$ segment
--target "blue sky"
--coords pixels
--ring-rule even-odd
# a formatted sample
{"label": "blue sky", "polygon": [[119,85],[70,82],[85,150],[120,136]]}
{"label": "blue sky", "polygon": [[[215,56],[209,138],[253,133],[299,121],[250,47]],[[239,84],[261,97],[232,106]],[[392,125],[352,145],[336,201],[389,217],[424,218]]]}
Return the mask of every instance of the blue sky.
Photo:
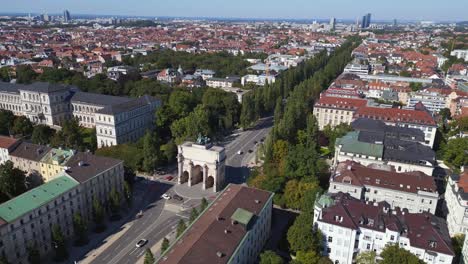
{"label": "blue sky", "polygon": [[335,17],[340,18],[355,18],[369,12],[373,14],[373,18],[386,20],[395,18],[400,19],[433,20],[468,20],[468,0],[327,0],[199,0],[0,0],[1,12],[61,13],[64,9],[68,9],[72,14],[94,14],[150,16],[173,16],[251,18],[291,18],[306,19]]}

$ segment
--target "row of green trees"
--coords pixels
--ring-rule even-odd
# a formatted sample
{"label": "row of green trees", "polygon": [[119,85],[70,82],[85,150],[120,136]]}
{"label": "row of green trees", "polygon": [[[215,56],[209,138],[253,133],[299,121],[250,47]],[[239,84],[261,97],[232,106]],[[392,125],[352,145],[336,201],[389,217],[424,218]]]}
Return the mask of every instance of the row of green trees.
{"label": "row of green trees", "polygon": [[30,139],[33,143],[45,145],[49,145],[55,147],[63,147],[80,150],[89,150],[94,151],[97,146],[95,129],[87,129],[79,126],[79,121],[76,119],[65,120],[60,131],[55,130],[46,125],[34,125],[27,117],[21,116],[15,116],[11,111],[5,110],[0,110],[0,135],[20,137],[26,139]]}
{"label": "row of green trees", "polygon": [[145,136],[138,142],[97,149],[96,154],[122,159],[125,161],[125,164],[135,170],[151,172],[159,166],[165,165],[174,161],[177,153],[177,145],[186,140],[196,140],[199,135],[207,136],[214,140],[220,139],[234,129],[239,122],[240,109],[240,105],[235,95],[218,89],[209,88],[190,91],[177,89],[172,92],[166,103],[155,112],[155,128],[147,132]]}
{"label": "row of green trees", "polygon": [[247,73],[247,69],[251,64],[245,60],[248,58],[266,58],[266,54],[248,54],[236,56],[227,52],[207,53],[190,53],[179,51],[175,51],[168,49],[162,49],[151,53],[146,56],[140,55],[124,57],[123,62],[127,65],[132,65],[136,67],[140,67],[140,65],[145,65],[143,70],[177,68],[180,66],[185,70],[210,69],[215,71],[217,77],[225,77],[229,75],[243,75]]}
{"label": "row of green trees", "polygon": [[[256,90],[243,106],[240,122],[247,126],[258,118],[274,110],[274,125],[264,145],[264,165],[252,174],[248,181],[249,185],[275,192],[274,202],[278,205],[301,211],[286,234],[290,252],[296,256],[294,263],[330,263],[329,258],[320,257],[322,237],[321,231],[313,229],[313,217],[315,198],[323,192],[320,182],[320,178],[326,178],[327,166],[324,160],[320,158],[319,134],[317,121],[313,113],[313,103],[318,98],[321,91],[329,86],[332,81],[341,73],[346,65],[351,59],[351,53],[361,40],[355,38],[351,38],[329,56],[325,53],[320,54],[281,78],[279,82],[266,87],[264,91]],[[345,127],[338,130],[329,129],[327,133],[330,137],[338,136]],[[257,107],[247,110],[247,103]]]}
{"label": "row of green trees", "polygon": [[468,130],[468,117],[461,117],[454,119],[451,118],[450,111],[447,109],[442,109],[439,114],[441,115],[442,119],[439,124],[435,147],[438,158],[444,160],[445,164],[451,167],[456,173],[460,172],[462,166],[468,164],[468,155],[466,155],[466,151],[468,148],[468,138],[460,136]]}
{"label": "row of green trees", "polygon": [[[360,43],[355,39],[351,39],[338,49],[330,56],[325,58],[317,57],[316,65],[323,65],[312,73],[305,74],[310,77],[297,84],[294,88],[289,88],[287,99],[277,98],[274,114],[274,126],[264,145],[265,158],[263,167],[252,175],[249,179],[249,184],[259,188],[275,192],[275,203],[286,207],[303,211],[311,209],[316,195],[322,191],[319,184],[320,178],[327,167],[325,163],[320,157],[319,134],[317,122],[312,113],[313,103],[320,93],[324,89],[340,74],[347,63],[351,58],[351,52]],[[332,129],[329,134],[334,137],[339,133]],[[324,60],[325,64],[319,63]]]}

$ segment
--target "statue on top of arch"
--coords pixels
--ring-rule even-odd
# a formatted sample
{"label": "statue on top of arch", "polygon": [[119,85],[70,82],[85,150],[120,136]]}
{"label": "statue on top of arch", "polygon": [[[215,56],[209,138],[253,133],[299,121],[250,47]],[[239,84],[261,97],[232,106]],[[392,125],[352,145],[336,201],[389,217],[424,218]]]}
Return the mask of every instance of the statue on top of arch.
{"label": "statue on top of arch", "polygon": [[203,135],[199,134],[198,135],[196,143],[199,145],[206,145],[210,143],[210,138],[206,136],[201,136]]}

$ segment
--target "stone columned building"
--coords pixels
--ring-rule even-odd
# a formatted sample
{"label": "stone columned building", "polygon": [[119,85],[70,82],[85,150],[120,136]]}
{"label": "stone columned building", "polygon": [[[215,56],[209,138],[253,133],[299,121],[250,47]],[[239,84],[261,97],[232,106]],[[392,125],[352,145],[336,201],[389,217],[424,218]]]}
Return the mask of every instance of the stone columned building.
{"label": "stone columned building", "polygon": [[186,142],[178,146],[178,184],[188,184],[188,187],[201,183],[204,190],[207,189],[212,188],[214,193],[222,190],[225,182],[225,162],[226,158],[225,149],[219,146],[214,146],[213,144],[204,142],[200,140],[196,143],[190,142]]}

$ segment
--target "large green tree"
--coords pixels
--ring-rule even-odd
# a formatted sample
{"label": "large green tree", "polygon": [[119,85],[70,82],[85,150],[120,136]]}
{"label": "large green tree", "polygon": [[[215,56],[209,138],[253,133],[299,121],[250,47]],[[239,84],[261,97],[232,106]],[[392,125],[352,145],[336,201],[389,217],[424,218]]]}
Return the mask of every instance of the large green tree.
{"label": "large green tree", "polygon": [[55,261],[63,261],[67,259],[69,254],[68,253],[67,248],[65,243],[65,239],[61,229],[59,225],[54,225],[52,228],[52,236],[51,234],[53,248],[55,253],[54,258]]}
{"label": "large green tree", "polygon": [[0,192],[3,199],[11,199],[27,191],[26,187],[25,180],[26,179],[25,172],[18,169],[14,167],[13,162],[7,160],[4,164],[0,165]]}
{"label": "large green tree", "polygon": [[11,132],[16,135],[20,135],[24,137],[30,137],[33,132],[33,125],[32,123],[27,117],[23,116],[19,116],[14,119],[12,130]]}
{"label": "large green tree", "polygon": [[392,244],[394,245],[389,245],[385,247],[380,255],[382,259],[379,263],[382,264],[393,264],[397,263],[402,264],[420,264],[425,263],[416,256],[408,251],[404,249],[399,247],[397,244]]}
{"label": "large green tree", "polygon": [[443,158],[446,163],[452,166],[456,169],[459,170],[461,166],[468,164],[468,138],[457,138],[449,140],[444,148],[444,153]]}
{"label": "large green tree", "polygon": [[30,264],[39,264],[41,263],[41,259],[40,252],[37,247],[35,243],[34,245],[28,247],[28,260]]}
{"label": "large green tree", "polygon": [[0,110],[0,134],[8,136],[12,133],[11,130],[13,126],[13,121],[14,123],[15,118],[14,114],[10,111],[6,110]]}
{"label": "large green tree", "polygon": [[34,81],[38,74],[28,65],[20,65],[16,67],[16,79],[18,83],[28,84]]}
{"label": "large green tree", "polygon": [[300,209],[304,209],[303,207],[307,206],[304,200],[307,192],[311,192],[315,195],[320,192],[320,188],[317,181],[311,182],[293,180],[289,180],[286,184],[284,191],[284,197],[287,207],[293,209],[299,210]]}
{"label": "large green tree", "polygon": [[51,139],[54,135],[55,131],[49,127],[50,126],[39,124],[41,125],[36,125],[33,130],[31,138],[31,141],[36,144],[45,145],[49,144]]}
{"label": "large green tree", "polygon": [[292,226],[288,230],[287,235],[287,239],[289,243],[290,248],[293,252],[297,252],[301,251],[303,252],[314,251],[319,252],[321,246],[322,236],[319,231],[312,230],[313,222],[313,214],[310,212],[303,212],[296,218]]}
{"label": "large green tree", "polygon": [[153,264],[155,263],[155,259],[153,254],[149,248],[147,248],[145,252],[144,263],[145,264]]}
{"label": "large green tree", "polygon": [[74,119],[67,120],[62,124],[62,129],[55,134],[50,143],[55,146],[60,146],[68,148],[84,150],[83,136],[81,132],[82,128],[79,126],[79,122],[77,118],[72,118]]}
{"label": "large green tree", "polygon": [[197,209],[195,208],[193,208],[191,212],[190,218],[189,219],[189,223],[192,223],[199,215],[199,213]]}
{"label": "large green tree", "polygon": [[185,221],[182,219],[181,218],[177,226],[176,231],[176,237],[177,237],[181,236],[184,231],[185,231],[187,227]]}
{"label": "large green tree", "polygon": [[94,196],[92,205],[93,211],[93,220],[95,224],[95,232],[101,232],[105,230],[105,226],[104,219],[105,214],[104,209],[100,201],[95,197]]}
{"label": "large green tree", "polygon": [[170,244],[169,240],[165,237],[164,238],[161,245],[161,253],[162,253],[168,249],[170,245]]}
{"label": "large green tree", "polygon": [[178,120],[174,121],[171,126],[171,130],[172,134],[175,139],[176,144],[180,144],[187,140],[195,140],[198,135],[207,136],[211,136],[213,135],[210,127],[208,110],[202,105],[198,105],[188,116]]}
{"label": "large green tree", "polygon": [[119,192],[117,192],[115,188],[112,188],[112,189],[109,195],[109,199],[108,199],[111,212],[114,215],[118,215],[120,210],[121,202],[121,196]]}
{"label": "large green tree", "polygon": [[372,251],[365,251],[360,253],[359,253],[356,258],[356,263],[359,264],[376,264],[377,262],[376,258],[377,256],[376,252]]}
{"label": "large green tree", "polygon": [[260,254],[260,264],[283,264],[284,262],[282,258],[273,251],[269,250],[268,250]]}
{"label": "large green tree", "polygon": [[80,213],[75,213],[73,217],[73,226],[75,238],[75,244],[78,245],[84,245],[88,243],[88,237],[87,233],[88,229],[88,225],[85,219],[83,219]]}
{"label": "large green tree", "polygon": [[158,138],[157,135],[149,131],[148,130],[143,138],[143,160],[142,167],[144,171],[151,173],[156,169],[156,167],[162,163],[161,158],[162,160],[162,154],[160,150],[160,143]]}
{"label": "large green tree", "polygon": [[296,261],[302,264],[315,264],[319,262],[321,257],[320,254],[315,251],[311,251],[313,250],[309,251],[298,251],[296,255]]}
{"label": "large green tree", "polygon": [[455,255],[453,260],[452,263],[459,263],[463,246],[465,239],[465,235],[463,234],[458,234],[451,238],[452,245]]}

